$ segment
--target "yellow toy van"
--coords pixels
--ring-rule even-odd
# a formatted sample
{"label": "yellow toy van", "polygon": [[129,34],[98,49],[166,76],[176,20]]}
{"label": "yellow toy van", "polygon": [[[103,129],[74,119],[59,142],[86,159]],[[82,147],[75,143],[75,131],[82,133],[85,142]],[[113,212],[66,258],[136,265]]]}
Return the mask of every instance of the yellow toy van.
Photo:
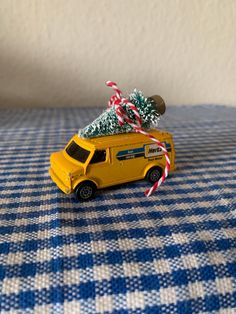
{"label": "yellow toy van", "polygon": [[[52,179],[65,194],[75,193],[80,200],[88,200],[92,198],[96,190],[118,184],[138,180],[145,178],[152,183],[156,182],[160,178],[165,167],[165,158],[160,148],[152,141],[144,135],[137,133],[127,133],[100,137],[87,139],[80,138],[78,135],[74,135],[63,151],[56,152],[51,154],[50,161],[51,166],[49,172]],[[159,131],[154,129],[148,132],[163,143],[168,151],[171,163],[170,171],[175,170],[175,150],[171,133]]]}

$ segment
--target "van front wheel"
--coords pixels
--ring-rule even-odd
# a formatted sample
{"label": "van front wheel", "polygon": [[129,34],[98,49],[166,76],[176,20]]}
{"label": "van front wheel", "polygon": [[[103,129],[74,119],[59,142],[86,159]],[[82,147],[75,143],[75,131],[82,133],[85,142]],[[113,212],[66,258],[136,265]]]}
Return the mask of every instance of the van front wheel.
{"label": "van front wheel", "polygon": [[95,193],[96,189],[96,187],[94,183],[89,181],[86,181],[81,183],[76,187],[75,192],[75,193],[78,199],[86,201],[92,199]]}
{"label": "van front wheel", "polygon": [[150,169],[149,170],[147,173],[146,178],[149,182],[154,183],[156,182],[161,178],[163,170],[159,167],[154,167]]}

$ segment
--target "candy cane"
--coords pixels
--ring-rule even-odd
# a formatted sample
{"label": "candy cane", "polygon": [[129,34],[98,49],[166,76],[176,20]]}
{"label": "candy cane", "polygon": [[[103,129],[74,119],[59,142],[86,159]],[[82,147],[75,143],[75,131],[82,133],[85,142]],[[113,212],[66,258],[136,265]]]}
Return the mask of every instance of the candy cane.
{"label": "candy cane", "polygon": [[[160,179],[156,182],[154,184],[151,188],[146,190],[145,193],[146,196],[150,196],[165,180],[168,174],[170,167],[170,159],[167,151],[164,145],[160,141],[150,134],[144,130],[141,126],[142,121],[140,116],[138,110],[135,105],[122,96],[122,92],[117,86],[117,84],[111,81],[107,81],[106,84],[107,86],[112,88],[115,92],[115,95],[111,96],[111,97],[108,103],[108,107],[113,107],[114,105],[118,120],[120,126],[124,125],[124,121],[130,125],[135,131],[146,136],[156,143],[161,150],[164,154],[166,161],[165,169]],[[129,118],[126,113],[121,104],[127,104],[133,112],[135,116],[135,121]]]}

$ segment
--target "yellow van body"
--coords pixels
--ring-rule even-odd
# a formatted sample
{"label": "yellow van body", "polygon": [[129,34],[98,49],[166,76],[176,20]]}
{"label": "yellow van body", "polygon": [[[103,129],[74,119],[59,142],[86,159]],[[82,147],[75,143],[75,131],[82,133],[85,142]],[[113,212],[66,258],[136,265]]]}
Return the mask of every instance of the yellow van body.
{"label": "yellow van body", "polygon": [[[161,150],[156,144],[144,135],[137,133],[122,134],[86,139],[81,138],[77,135],[74,135],[63,151],[56,152],[51,154],[50,161],[51,166],[49,172],[52,179],[63,192],[67,194],[73,193],[78,185],[84,181],[90,181],[94,183],[98,189],[131,181],[144,179],[149,169],[156,166],[160,167],[164,171],[166,162],[164,155]],[[168,151],[171,163],[170,171],[175,170],[175,151],[172,136],[169,132],[163,132],[153,129],[149,132],[165,145]]]}

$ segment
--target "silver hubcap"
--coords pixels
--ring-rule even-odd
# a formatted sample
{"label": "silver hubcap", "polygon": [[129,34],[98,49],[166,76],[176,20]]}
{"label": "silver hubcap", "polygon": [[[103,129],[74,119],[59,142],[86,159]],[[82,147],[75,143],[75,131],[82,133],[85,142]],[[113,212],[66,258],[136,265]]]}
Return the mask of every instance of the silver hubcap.
{"label": "silver hubcap", "polygon": [[92,187],[88,186],[84,186],[80,191],[80,194],[81,198],[86,199],[90,197],[91,197],[91,196],[93,192],[93,191]]}
{"label": "silver hubcap", "polygon": [[153,170],[150,175],[150,180],[153,182],[155,182],[159,179],[160,175],[159,171],[157,170]]}

